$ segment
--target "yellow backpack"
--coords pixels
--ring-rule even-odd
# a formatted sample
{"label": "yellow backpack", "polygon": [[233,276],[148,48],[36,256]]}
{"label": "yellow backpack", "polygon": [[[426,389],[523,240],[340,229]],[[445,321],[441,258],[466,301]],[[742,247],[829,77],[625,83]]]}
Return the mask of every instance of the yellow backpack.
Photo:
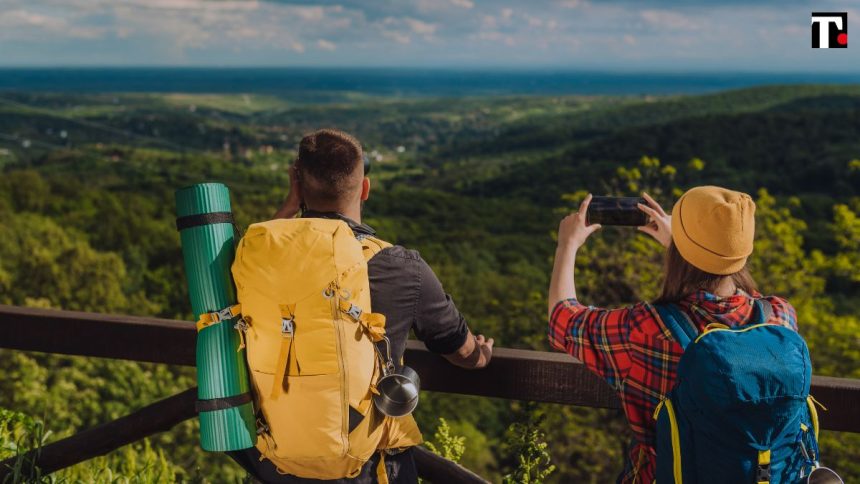
{"label": "yellow backpack", "polygon": [[244,336],[256,408],[263,415],[256,446],[281,472],[307,478],[332,479],[357,476],[366,461],[378,450],[410,447],[422,443],[421,435],[411,415],[398,418],[387,417],[375,410],[371,399],[382,367],[373,342],[381,340],[385,332],[385,316],[371,312],[367,260],[389,244],[371,237],[357,239],[345,221],[307,218],[274,220],[251,225],[239,244],[232,270],[246,327]]}

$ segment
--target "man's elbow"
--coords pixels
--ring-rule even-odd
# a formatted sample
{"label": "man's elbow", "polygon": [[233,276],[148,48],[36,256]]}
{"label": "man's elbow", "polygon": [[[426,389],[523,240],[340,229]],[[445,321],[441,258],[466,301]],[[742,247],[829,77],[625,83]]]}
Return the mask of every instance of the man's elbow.
{"label": "man's elbow", "polygon": [[486,367],[491,358],[492,354],[493,339],[486,339],[481,335],[476,337],[469,333],[463,345],[455,352],[443,355],[451,364],[466,369],[480,369]]}

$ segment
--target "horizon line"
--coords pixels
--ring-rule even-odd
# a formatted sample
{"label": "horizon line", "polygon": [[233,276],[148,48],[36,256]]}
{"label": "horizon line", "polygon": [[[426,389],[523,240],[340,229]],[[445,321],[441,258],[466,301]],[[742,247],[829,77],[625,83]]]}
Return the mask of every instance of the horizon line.
{"label": "horizon line", "polygon": [[618,74],[636,75],[640,74],[694,75],[699,74],[718,75],[754,74],[761,75],[824,76],[832,75],[847,76],[860,76],[860,71],[841,71],[837,70],[823,71],[759,70],[741,68],[735,69],[720,69],[694,68],[682,70],[669,68],[635,69],[588,67],[528,66],[421,66],[415,65],[393,66],[384,65],[370,66],[355,66],[351,65],[335,66],[305,65],[281,66],[253,65],[240,66],[232,65],[171,65],[165,64],[115,65],[9,65],[0,64],[0,70],[133,70],[148,69],[171,70],[319,70],[412,71],[467,72],[542,72],[565,73]]}

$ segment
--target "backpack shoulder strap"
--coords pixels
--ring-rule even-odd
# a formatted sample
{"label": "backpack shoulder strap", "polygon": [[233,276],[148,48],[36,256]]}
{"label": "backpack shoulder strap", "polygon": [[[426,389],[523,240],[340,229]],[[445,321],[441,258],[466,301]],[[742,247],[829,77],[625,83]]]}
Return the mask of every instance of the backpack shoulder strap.
{"label": "backpack shoulder strap", "polygon": [[358,239],[362,246],[362,249],[365,260],[368,261],[384,249],[392,246],[393,245],[374,236],[366,235],[360,237]]}
{"label": "backpack shoulder strap", "polygon": [[758,311],[758,316],[755,324],[762,324],[766,323],[771,320],[774,314],[772,305],[769,301],[763,298],[754,299],[754,306]]}
{"label": "backpack shoulder strap", "polygon": [[684,350],[697,337],[698,333],[692,322],[675,304],[661,304],[654,306],[663,322],[674,338]]}

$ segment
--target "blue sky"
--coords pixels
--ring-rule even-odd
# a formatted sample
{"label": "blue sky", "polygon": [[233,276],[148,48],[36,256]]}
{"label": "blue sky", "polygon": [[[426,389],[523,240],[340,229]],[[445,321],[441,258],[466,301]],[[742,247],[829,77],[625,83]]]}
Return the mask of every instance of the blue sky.
{"label": "blue sky", "polygon": [[[193,0],[0,0],[0,66],[117,66],[140,65],[194,66],[359,66],[494,67],[623,70],[738,70],[816,72],[860,72],[860,34],[852,34],[860,23],[860,0],[824,0],[813,2],[793,0],[745,2],[734,0],[625,1],[615,0],[329,0],[323,1]],[[810,49],[810,11],[849,11],[849,35],[858,35],[847,49],[816,50]]]}

